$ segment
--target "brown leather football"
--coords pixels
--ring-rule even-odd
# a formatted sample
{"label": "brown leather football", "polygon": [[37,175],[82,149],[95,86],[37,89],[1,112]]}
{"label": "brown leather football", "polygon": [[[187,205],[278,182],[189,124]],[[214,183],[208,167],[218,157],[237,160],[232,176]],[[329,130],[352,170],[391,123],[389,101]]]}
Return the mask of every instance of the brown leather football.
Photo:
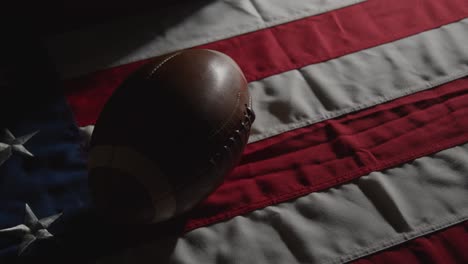
{"label": "brown leather football", "polygon": [[222,183],[225,176],[238,162],[246,144],[254,117],[246,80],[238,65],[225,54],[213,50],[192,49],[157,57],[132,74],[112,95],[97,120],[90,144],[89,165],[89,181],[92,197],[98,210],[107,217],[118,223],[153,223],[169,219],[188,211],[217,188]]}

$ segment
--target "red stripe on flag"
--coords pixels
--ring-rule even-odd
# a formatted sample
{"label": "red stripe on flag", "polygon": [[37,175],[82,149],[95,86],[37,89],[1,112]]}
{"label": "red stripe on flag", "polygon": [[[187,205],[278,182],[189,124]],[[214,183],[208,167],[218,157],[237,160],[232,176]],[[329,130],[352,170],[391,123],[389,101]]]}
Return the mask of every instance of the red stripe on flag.
{"label": "red stripe on flag", "polygon": [[187,225],[188,230],[240,215],[267,206],[290,200],[313,192],[323,190],[368,174],[373,171],[379,171],[468,141],[468,77],[442,86],[348,115],[284,133],[278,136],[248,145],[240,165],[227,177],[224,183],[193,212]]}
{"label": "red stripe on flag", "polygon": [[[334,58],[347,54],[409,36],[459,20],[468,16],[468,5],[466,0],[425,0],[371,0],[363,3],[278,26],[208,44],[198,47],[212,49],[226,53],[239,63],[249,81],[258,80],[276,74]],[[84,125],[94,124],[104,104],[117,86],[133,71],[145,61],[140,61],[96,72],[85,76],[66,81],[65,85],[68,89],[67,96],[79,124]]]}
{"label": "red stripe on flag", "polygon": [[81,126],[90,125],[95,123],[104,105],[117,87],[134,71],[140,66],[144,64],[147,61],[142,61],[108,69],[84,76],[84,77],[64,81],[65,88],[66,86],[65,94],[72,111],[74,113],[76,122]]}
{"label": "red stripe on flag", "polygon": [[428,263],[439,264],[449,264],[468,263],[468,222],[464,222],[441,231],[436,232],[426,236],[418,238],[400,245],[372,255],[353,262],[355,264],[368,264],[372,263],[389,264],[397,263],[414,264],[424,264]]}

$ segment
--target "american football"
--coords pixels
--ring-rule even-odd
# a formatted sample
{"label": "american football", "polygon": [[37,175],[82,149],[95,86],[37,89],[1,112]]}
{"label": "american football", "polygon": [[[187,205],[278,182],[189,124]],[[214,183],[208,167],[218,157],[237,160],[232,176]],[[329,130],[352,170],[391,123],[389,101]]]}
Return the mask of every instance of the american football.
{"label": "american football", "polygon": [[169,54],[155,58],[133,73],[114,93],[104,107],[96,123],[90,145],[89,168],[89,184],[95,204],[105,216],[123,223],[151,223],[163,221],[188,211],[222,183],[224,177],[238,161],[246,144],[254,117],[246,80],[241,70],[231,58],[224,54],[216,51],[200,49],[192,49]]}

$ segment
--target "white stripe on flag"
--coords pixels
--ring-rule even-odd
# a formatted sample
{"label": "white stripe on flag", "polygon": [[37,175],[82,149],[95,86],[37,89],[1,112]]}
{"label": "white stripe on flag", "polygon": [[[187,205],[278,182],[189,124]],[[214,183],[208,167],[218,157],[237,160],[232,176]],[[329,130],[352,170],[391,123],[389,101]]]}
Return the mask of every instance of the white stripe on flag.
{"label": "white stripe on flag", "polygon": [[266,78],[249,84],[253,100],[253,105],[257,118],[253,125],[250,140],[252,142],[287,131],[365,108],[410,94],[437,86],[468,75],[468,46],[461,43],[468,43],[468,18],[459,22],[451,24],[396,41],[324,62],[307,66],[301,69],[294,70]]}
{"label": "white stripe on flag", "polygon": [[[366,0],[332,0],[310,1],[258,0],[242,0],[238,1],[224,0],[210,1],[201,1],[185,2],[183,7],[176,6],[168,10],[164,9],[147,16],[142,16],[102,25],[89,29],[72,32],[46,39],[45,43],[64,79],[106,68],[142,60],[177,50],[183,49],[239,35],[340,8],[365,1]],[[133,47],[130,51],[128,47]]]}
{"label": "white stripe on flag", "polygon": [[320,192],[310,194],[292,201],[272,206],[210,226],[196,229],[178,239],[174,250],[166,248],[171,242],[166,238],[102,259],[102,263],[132,263],[138,259],[142,263],[163,257],[168,252],[173,252],[170,263],[224,263],[223,260],[234,260],[238,263],[343,263],[387,248],[466,220],[468,215],[468,143],[433,154],[382,172],[374,172],[353,182]]}

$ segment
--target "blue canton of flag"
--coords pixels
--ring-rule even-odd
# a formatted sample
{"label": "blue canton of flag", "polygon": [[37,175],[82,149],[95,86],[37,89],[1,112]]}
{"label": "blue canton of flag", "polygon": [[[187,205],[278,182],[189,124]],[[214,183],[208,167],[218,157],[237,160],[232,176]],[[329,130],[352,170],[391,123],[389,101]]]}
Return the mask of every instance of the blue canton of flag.
{"label": "blue canton of flag", "polygon": [[0,263],[8,263],[11,259],[15,264],[18,259],[27,259],[32,256],[60,254],[64,243],[58,243],[68,217],[90,208],[90,201],[88,193],[85,155],[80,148],[80,133],[64,97],[58,87],[59,80],[49,66],[42,50],[30,38],[13,34],[9,34],[0,46],[2,60],[0,64],[0,92],[2,101],[0,105]]}
{"label": "blue canton of flag", "polygon": [[24,115],[22,119],[10,124],[8,128],[3,128],[0,135],[0,255],[6,256],[35,254],[34,248],[47,240],[54,240],[53,226],[59,223],[63,213],[89,207],[89,201],[86,182],[86,167],[84,157],[80,149],[79,131],[74,122],[63,97],[57,96],[52,102],[39,108],[30,115]]}

